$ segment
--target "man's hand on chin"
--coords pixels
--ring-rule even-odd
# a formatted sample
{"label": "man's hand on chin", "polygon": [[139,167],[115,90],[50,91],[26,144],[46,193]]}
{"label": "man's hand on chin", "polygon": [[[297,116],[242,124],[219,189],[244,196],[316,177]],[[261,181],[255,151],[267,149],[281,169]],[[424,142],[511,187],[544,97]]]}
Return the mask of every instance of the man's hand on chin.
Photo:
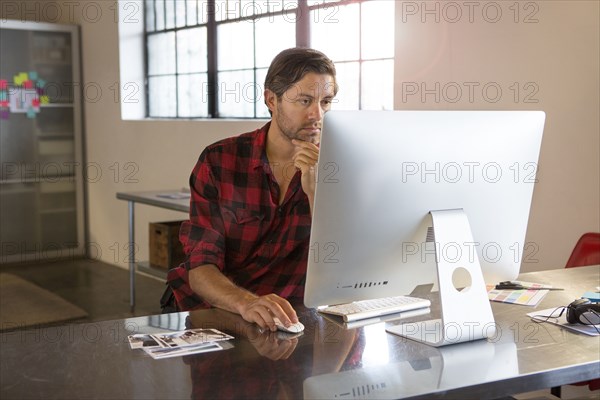
{"label": "man's hand on chin", "polygon": [[318,145],[313,143],[295,139],[293,139],[292,143],[295,147],[295,153],[293,157],[294,166],[300,170],[302,175],[301,183],[302,185],[302,189],[309,198],[311,205],[314,198],[315,187],[316,185],[317,163],[319,154],[319,149]]}

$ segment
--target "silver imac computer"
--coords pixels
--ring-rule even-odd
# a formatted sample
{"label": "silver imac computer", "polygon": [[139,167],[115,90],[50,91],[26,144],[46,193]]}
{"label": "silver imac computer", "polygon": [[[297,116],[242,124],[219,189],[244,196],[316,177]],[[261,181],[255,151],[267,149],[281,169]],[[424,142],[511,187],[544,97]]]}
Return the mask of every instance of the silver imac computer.
{"label": "silver imac computer", "polygon": [[[307,307],[313,308],[362,300],[410,294],[419,285],[435,284],[435,290],[439,290],[446,319],[456,322],[467,311],[488,316],[477,321],[493,320],[484,285],[514,279],[518,275],[525,245],[525,239],[538,162],[545,116],[542,111],[330,111],[325,116],[322,132],[304,302]],[[458,341],[471,340],[461,335]]]}

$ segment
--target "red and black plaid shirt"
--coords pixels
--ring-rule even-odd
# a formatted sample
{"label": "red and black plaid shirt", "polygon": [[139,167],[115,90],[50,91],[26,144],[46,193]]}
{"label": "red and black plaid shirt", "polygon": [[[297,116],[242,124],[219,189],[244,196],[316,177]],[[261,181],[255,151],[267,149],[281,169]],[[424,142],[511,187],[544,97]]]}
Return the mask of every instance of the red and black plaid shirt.
{"label": "red and black plaid shirt", "polygon": [[279,205],[279,188],[266,157],[266,137],[270,123],[257,130],[223,140],[209,146],[202,152],[190,178],[191,199],[190,208],[190,219],[181,225],[180,238],[187,256],[184,263],[168,272],[168,282],[174,292],[179,310],[189,310],[209,306],[189,288],[188,271],[204,264],[214,264],[235,284],[259,295],[274,293],[293,302],[303,299],[305,277],[309,245],[311,218],[308,199],[301,186],[301,174],[292,167],[285,170],[294,173],[283,203]]}

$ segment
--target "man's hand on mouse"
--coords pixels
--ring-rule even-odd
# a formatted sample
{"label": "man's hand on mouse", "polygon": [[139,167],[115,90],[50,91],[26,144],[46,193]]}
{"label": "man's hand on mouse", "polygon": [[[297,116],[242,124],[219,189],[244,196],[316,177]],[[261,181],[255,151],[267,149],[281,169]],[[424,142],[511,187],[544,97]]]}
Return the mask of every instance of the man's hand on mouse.
{"label": "man's hand on mouse", "polygon": [[269,294],[264,296],[258,296],[249,300],[240,308],[239,313],[246,321],[256,323],[262,329],[267,329],[273,332],[277,330],[274,320],[275,316],[286,326],[299,322],[295,311],[288,301],[275,294]]}

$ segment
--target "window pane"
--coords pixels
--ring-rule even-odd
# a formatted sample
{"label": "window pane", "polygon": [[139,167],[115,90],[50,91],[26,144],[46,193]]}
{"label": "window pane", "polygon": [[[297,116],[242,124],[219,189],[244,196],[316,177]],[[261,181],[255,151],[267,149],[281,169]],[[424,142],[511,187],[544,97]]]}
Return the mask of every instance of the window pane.
{"label": "window pane", "polygon": [[197,19],[198,5],[196,0],[186,0],[186,22],[188,26],[194,25],[198,23]]}
{"label": "window pane", "polygon": [[243,70],[245,71],[223,72],[218,73],[218,104],[220,117],[254,117],[254,106],[256,97],[256,93],[260,88],[254,84],[254,75],[253,70]]}
{"label": "window pane", "polygon": [[[241,9],[240,0],[215,0],[215,17],[216,21],[226,21],[224,20],[239,18]],[[248,3],[248,0],[245,2]]]}
{"label": "window pane", "polygon": [[258,92],[256,104],[256,118],[269,118],[270,116],[268,109],[264,101],[264,83],[266,76],[267,72],[267,68],[256,69],[256,84]]}
{"label": "window pane", "polygon": [[250,17],[257,15],[263,15],[268,13],[293,10],[298,7],[298,0],[258,0],[254,1],[250,0],[215,0],[215,19],[217,22]]}
{"label": "window pane", "polygon": [[298,8],[298,0],[270,0],[267,5],[266,12],[276,12],[286,10],[293,10]]}
{"label": "window pane", "polygon": [[311,47],[315,48],[323,52],[331,59],[335,61],[359,60],[359,4],[351,4],[349,5],[333,5],[311,11]]}
{"label": "window pane", "polygon": [[166,74],[175,73],[175,34],[171,32],[149,35],[148,38],[148,56],[149,60],[148,71],[149,75]]}
{"label": "window pane", "polygon": [[152,0],[146,0],[145,3],[145,22],[146,32],[150,32],[154,31],[155,20],[154,1]]}
{"label": "window pane", "polygon": [[207,73],[203,74],[181,75],[178,76],[178,117],[208,117],[207,78]]}
{"label": "window pane", "polygon": [[164,0],[156,0],[155,3],[154,8],[156,15],[156,30],[161,30],[165,29],[165,11],[164,7],[165,7]]}
{"label": "window pane", "polygon": [[254,68],[254,54],[253,25],[252,21],[240,21],[240,22],[220,24],[217,28],[218,44],[218,70],[224,70],[250,68]]}
{"label": "window pane", "polygon": [[206,27],[201,27],[199,28],[191,28],[178,31],[177,36],[177,73],[203,72],[207,70],[207,51],[206,47],[207,41]]}
{"label": "window pane", "polygon": [[151,77],[148,79],[149,99],[149,113],[150,117],[176,117],[176,81],[174,76],[167,76],[165,77]]}
{"label": "window pane", "polygon": [[381,61],[374,61],[364,62],[362,66],[361,109],[370,110],[393,110],[394,66],[393,60],[383,60]]}
{"label": "window pane", "polygon": [[205,0],[197,0],[197,2],[198,24],[202,24],[207,22],[208,20],[207,16],[208,14],[208,2]]}
{"label": "window pane", "polygon": [[241,17],[247,17],[261,14],[267,11],[267,4],[264,0],[260,0],[257,2],[246,0],[244,1],[240,1],[240,9],[239,13]]}
{"label": "window pane", "polygon": [[165,0],[165,26],[168,30],[175,27],[175,0]]}
{"label": "window pane", "polygon": [[175,14],[176,26],[179,27],[184,27],[186,24],[186,5],[187,1],[185,0],[175,0]]}
{"label": "window pane", "polygon": [[336,63],[336,77],[339,89],[332,105],[332,109],[339,110],[359,110],[359,62],[351,62],[349,63]]}
{"label": "window pane", "polygon": [[394,58],[394,1],[389,1],[379,0],[363,3],[361,12],[362,22],[362,28],[361,32],[362,38],[362,59],[387,58]]}
{"label": "window pane", "polygon": [[282,16],[270,16],[264,17],[255,21],[255,40],[258,45],[256,48],[256,67],[268,67],[275,56],[282,50],[295,46],[296,31],[295,16],[284,15]]}

